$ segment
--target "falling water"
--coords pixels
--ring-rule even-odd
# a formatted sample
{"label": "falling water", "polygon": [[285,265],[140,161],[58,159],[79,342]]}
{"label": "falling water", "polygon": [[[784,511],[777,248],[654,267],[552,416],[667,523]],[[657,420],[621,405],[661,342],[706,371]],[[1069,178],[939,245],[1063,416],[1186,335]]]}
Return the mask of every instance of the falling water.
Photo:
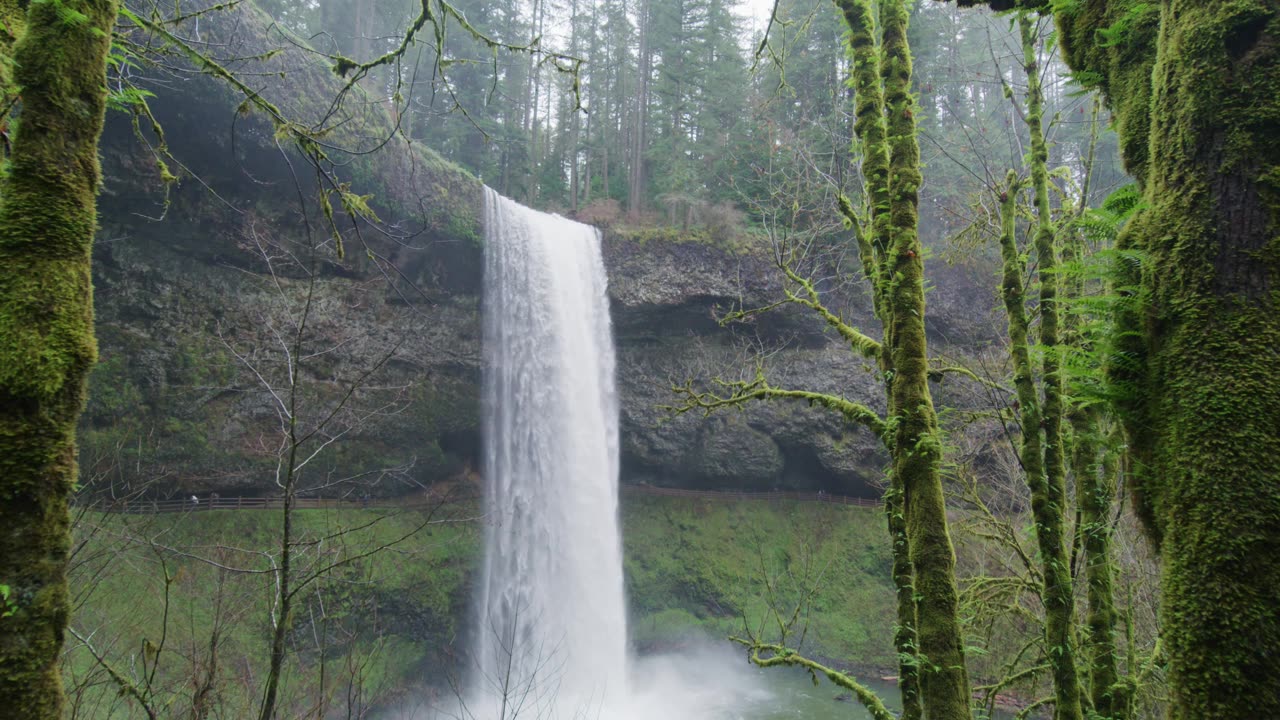
{"label": "falling water", "polygon": [[553,215],[533,211],[486,188],[485,353],[486,550],[475,642],[476,673],[471,686],[485,717],[580,715],[585,708],[602,708],[625,694],[627,656],[626,618],[618,521],[618,416],[614,385],[615,364],[599,235],[593,228]]}

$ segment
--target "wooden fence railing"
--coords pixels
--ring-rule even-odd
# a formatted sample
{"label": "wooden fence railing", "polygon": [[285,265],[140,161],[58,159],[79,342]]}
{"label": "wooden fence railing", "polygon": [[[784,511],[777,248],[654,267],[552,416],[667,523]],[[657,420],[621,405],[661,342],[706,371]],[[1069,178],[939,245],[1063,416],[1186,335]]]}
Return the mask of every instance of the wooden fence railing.
{"label": "wooden fence railing", "polygon": [[[192,500],[189,496],[185,499],[125,499],[107,500],[97,499],[86,502],[96,510],[135,514],[153,513],[202,512],[217,510],[263,510],[280,509],[284,506],[282,498],[245,497],[217,498],[206,496]],[[374,508],[381,509],[424,509],[472,500],[472,497],[399,498],[341,499],[319,498],[295,498],[294,507],[301,510]]]}
{"label": "wooden fence railing", "polygon": [[692,490],[643,485],[622,485],[623,492],[658,496],[697,498],[713,500],[787,500],[807,502],[821,502],[862,507],[881,507],[881,502],[875,499],[811,492],[777,491],[765,491],[757,492],[735,491]]}
{"label": "wooden fence railing", "polygon": [[[138,514],[189,512],[206,512],[216,510],[261,510],[282,509],[282,498],[246,497],[221,497],[205,496],[196,498],[144,499],[87,500],[86,504],[99,511]],[[879,507],[881,503],[874,499],[809,492],[774,491],[757,492],[694,490],[628,484],[621,486],[622,494],[629,494],[704,499],[714,501],[735,500],[768,501],[785,500],[807,502],[817,502],[864,507]],[[294,507],[301,510],[332,509],[429,509],[445,504],[472,502],[479,498],[475,493],[443,496],[420,496],[404,498],[333,499],[327,498],[295,498]]]}

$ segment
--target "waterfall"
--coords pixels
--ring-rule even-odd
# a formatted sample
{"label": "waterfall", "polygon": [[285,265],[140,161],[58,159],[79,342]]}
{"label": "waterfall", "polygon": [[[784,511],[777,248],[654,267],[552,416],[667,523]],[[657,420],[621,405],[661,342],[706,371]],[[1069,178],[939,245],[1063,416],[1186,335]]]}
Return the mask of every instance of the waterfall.
{"label": "waterfall", "polygon": [[585,707],[598,708],[625,694],[627,655],[626,616],[618,519],[618,412],[614,382],[615,362],[599,233],[589,226],[527,208],[485,188],[484,391],[486,542],[473,651],[476,666],[471,684],[474,700],[487,708],[475,717],[578,715]]}

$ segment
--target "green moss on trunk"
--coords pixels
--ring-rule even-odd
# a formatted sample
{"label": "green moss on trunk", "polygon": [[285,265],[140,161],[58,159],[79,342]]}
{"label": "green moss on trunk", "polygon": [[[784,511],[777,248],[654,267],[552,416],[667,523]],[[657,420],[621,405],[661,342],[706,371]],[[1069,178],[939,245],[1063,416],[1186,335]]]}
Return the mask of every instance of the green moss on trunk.
{"label": "green moss on trunk", "polygon": [[[1266,0],[1169,1],[1139,16],[1140,2],[1113,3],[1108,15],[1090,18],[1088,8],[1067,19],[1080,28],[1127,16],[1133,21],[1121,46],[1150,66],[1150,105],[1138,105],[1115,62],[1118,50],[1083,52],[1068,39],[1068,58],[1077,68],[1103,76],[1127,153],[1145,141],[1151,156],[1129,166],[1140,176],[1147,206],[1122,234],[1121,246],[1145,251],[1148,259],[1139,279],[1144,294],[1139,310],[1119,317],[1124,361],[1112,372],[1128,393],[1122,410],[1134,458],[1133,484],[1137,507],[1164,558],[1162,617],[1168,651],[1173,718],[1280,717],[1280,622],[1273,605],[1280,593],[1280,562],[1271,550],[1280,542],[1280,367],[1273,361],[1280,344],[1280,318],[1275,283],[1279,254],[1280,149],[1274,141],[1280,126],[1280,8]],[[1158,36],[1140,33],[1138,20],[1159,28]]]}
{"label": "green moss on trunk", "polygon": [[1151,75],[1159,16],[1158,3],[1135,0],[1078,0],[1062,4],[1056,18],[1065,58],[1083,85],[1102,90],[1113,112],[1113,125],[1119,137],[1122,156],[1126,169],[1141,182],[1147,171],[1149,150]]}
{"label": "green moss on trunk", "polygon": [[881,5],[883,67],[887,137],[890,151],[890,200],[889,235],[881,280],[885,285],[886,337],[892,359],[889,395],[892,431],[893,474],[903,487],[910,557],[915,575],[917,634],[921,663],[921,693],[929,720],[967,720],[970,716],[970,689],[959,623],[954,549],[951,543],[939,467],[942,449],[928,381],[928,356],[924,322],[925,310],[923,252],[917,229],[921,171],[911,86],[912,64],[907,35],[909,10],[905,0],[891,0]]}
{"label": "green moss on trunk", "polygon": [[[1084,555],[1087,602],[1083,644],[1093,711],[1098,717],[1119,720],[1128,717],[1127,688],[1119,683],[1116,637],[1116,630],[1119,617],[1115,603],[1111,516],[1116,491],[1117,451],[1105,451],[1103,462],[1098,463],[1102,450],[1099,443],[1097,418],[1089,411],[1075,411],[1070,415],[1073,430],[1072,461],[1080,523],[1078,530]],[[1123,438],[1113,436],[1111,445],[1116,448],[1123,444]]]}
{"label": "green moss on trunk", "polygon": [[[893,460],[886,500],[889,529],[894,545],[894,578],[898,596],[899,625],[894,640],[899,653],[904,718],[969,719],[970,692],[959,625],[954,552],[950,540],[940,474],[941,443],[928,383],[928,358],[924,327],[923,250],[917,233],[920,163],[911,86],[911,59],[907,40],[908,6],[901,0],[880,3],[880,42],[871,3],[866,0],[835,0],[848,25],[856,113],[855,134],[861,146],[862,172],[867,190],[868,221],[859,230],[859,250],[883,328],[880,359],[890,419],[882,436]],[[858,223],[856,215],[842,198],[842,210],[851,222]]]}
{"label": "green moss on trunk", "polygon": [[61,718],[62,691],[57,664],[68,616],[66,572],[69,524],[67,506],[76,475],[74,429],[84,403],[85,381],[95,358],[89,252],[96,223],[95,199],[99,180],[97,149],[105,108],[105,61],[116,10],[113,0],[63,0],[30,5],[25,34],[15,47],[15,82],[22,88],[22,113],[0,206],[0,529],[0,584],[10,586],[10,616],[0,620],[0,706],[30,718]]}
{"label": "green moss on trunk", "polygon": [[[864,271],[872,285],[875,314],[883,321],[887,321],[883,295],[886,284],[882,282],[887,256],[888,229],[890,206],[890,154],[887,133],[881,56],[875,33],[875,22],[871,4],[866,0],[835,0],[849,29],[847,40],[852,72],[852,83],[855,93],[855,136],[861,145],[861,170],[864,180],[869,218],[866,247],[862,248]],[[888,363],[887,350],[890,343],[886,342],[883,363]]]}
{"label": "green moss on trunk", "polygon": [[[893,328],[887,294],[891,284],[884,279],[891,270],[891,230],[890,149],[885,111],[883,63],[875,33],[874,15],[868,0],[836,0],[849,28],[848,42],[855,95],[855,134],[861,144],[862,158],[861,168],[866,188],[869,221],[866,232],[860,233],[860,249],[864,272],[872,284],[875,315],[881,319],[885,340],[881,345],[879,364],[886,377],[893,377]],[[899,656],[899,688],[903,705],[902,720],[918,720],[925,714],[922,702],[915,582],[908,525],[904,476],[891,470],[885,508],[893,555],[892,573],[897,600],[897,622],[894,632],[894,644]],[[892,453],[894,438],[884,438]]]}
{"label": "green moss on trunk", "polygon": [[1168,651],[1173,718],[1280,717],[1280,617],[1274,605],[1280,590],[1280,458],[1280,309],[1275,285],[1280,262],[1280,146],[1274,141],[1280,131],[1280,6],[1266,0],[1180,1],[1164,2],[1152,79],[1151,156],[1144,189],[1148,207],[1125,231],[1126,243],[1146,251],[1150,260],[1142,275],[1146,314],[1128,318],[1142,343],[1127,426],[1135,451],[1136,478],[1151,531],[1159,541],[1164,562],[1162,620]]}
{"label": "green moss on trunk", "polygon": [[1082,717],[1079,685],[1073,646],[1074,599],[1063,514],[1067,506],[1063,436],[1063,384],[1059,365],[1057,251],[1048,188],[1048,150],[1043,127],[1044,101],[1037,54],[1038,36],[1032,16],[1022,12],[1018,19],[1025,72],[1029,81],[1026,120],[1031,142],[1030,165],[1036,212],[1035,239],[1039,286],[1040,343],[1043,353],[1042,375],[1043,401],[1040,410],[1040,425],[1023,425],[1024,437],[1043,433],[1043,472],[1027,473],[1044,582],[1040,597],[1045,609],[1045,632],[1046,652],[1052,672],[1055,698],[1054,711],[1056,720],[1078,720]]}
{"label": "green moss on trunk", "polygon": [[0,0],[0,114],[0,122],[7,126],[11,106],[18,94],[13,77],[13,49],[25,26],[25,13],[17,0]]}
{"label": "green moss on trunk", "polygon": [[1019,421],[1023,429],[1020,456],[1024,473],[1028,476],[1043,475],[1041,433],[1027,429],[1038,429],[1040,425],[1039,400],[1036,390],[1029,350],[1028,333],[1029,323],[1022,277],[1026,267],[1016,245],[1017,207],[1017,195],[1023,186],[1020,182],[1015,171],[1011,170],[1001,194],[1001,229],[1000,243],[1002,262],[1002,280],[1001,293],[1007,314],[1014,387],[1016,393]]}
{"label": "green moss on trunk", "polygon": [[892,576],[896,598],[897,622],[894,631],[894,646],[899,658],[899,670],[898,685],[903,707],[899,720],[920,720],[923,716],[917,648],[918,644],[916,629],[916,606],[913,571],[901,483],[891,481],[891,485],[885,494],[885,510],[892,551]]}
{"label": "green moss on trunk", "polygon": [[1123,398],[1119,406],[1129,439],[1135,506],[1163,555],[1162,626],[1168,652],[1172,718],[1201,720],[1280,716],[1280,617],[1274,607],[1280,588],[1280,454],[1280,290],[1275,285],[1280,262],[1280,84],[1280,8],[1274,0],[1079,0],[1055,4],[1066,58],[1078,75],[1102,88],[1113,111],[1127,167],[1138,177],[1147,207],[1123,231],[1117,246],[1145,253],[1145,266],[1121,279],[1141,286],[1138,303],[1122,303],[1116,330],[1118,351],[1110,373]]}
{"label": "green moss on trunk", "polygon": [[[1129,686],[1120,684],[1116,632],[1119,617],[1115,600],[1112,514],[1116,496],[1117,467],[1125,454],[1123,434],[1102,406],[1077,402],[1066,411],[1072,438],[1068,444],[1075,487],[1077,521],[1076,530],[1077,539],[1071,562],[1073,570],[1077,567],[1075,551],[1083,551],[1087,592],[1087,609],[1081,647],[1087,673],[1088,703],[1081,702],[1090,717],[1124,720],[1129,717]],[[1092,132],[1076,218],[1086,214],[1099,134],[1100,99],[1095,98],[1092,113]],[[1094,344],[1082,329],[1082,318],[1074,312],[1066,318],[1063,344],[1072,352],[1088,352]],[[1069,232],[1063,239],[1063,260],[1068,265],[1080,262],[1089,252],[1085,238],[1081,232]],[[1063,289],[1066,301],[1080,301],[1089,291],[1090,283],[1082,276],[1067,281]],[[1081,397],[1087,390],[1074,386],[1069,394]]]}

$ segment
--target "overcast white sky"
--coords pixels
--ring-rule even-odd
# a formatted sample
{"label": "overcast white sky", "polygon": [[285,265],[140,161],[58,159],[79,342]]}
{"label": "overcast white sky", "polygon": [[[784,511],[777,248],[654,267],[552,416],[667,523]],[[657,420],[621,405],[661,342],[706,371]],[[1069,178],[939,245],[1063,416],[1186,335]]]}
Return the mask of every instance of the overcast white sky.
{"label": "overcast white sky", "polygon": [[739,15],[747,20],[747,28],[751,37],[753,37],[763,30],[773,6],[775,0],[743,0],[738,8]]}

